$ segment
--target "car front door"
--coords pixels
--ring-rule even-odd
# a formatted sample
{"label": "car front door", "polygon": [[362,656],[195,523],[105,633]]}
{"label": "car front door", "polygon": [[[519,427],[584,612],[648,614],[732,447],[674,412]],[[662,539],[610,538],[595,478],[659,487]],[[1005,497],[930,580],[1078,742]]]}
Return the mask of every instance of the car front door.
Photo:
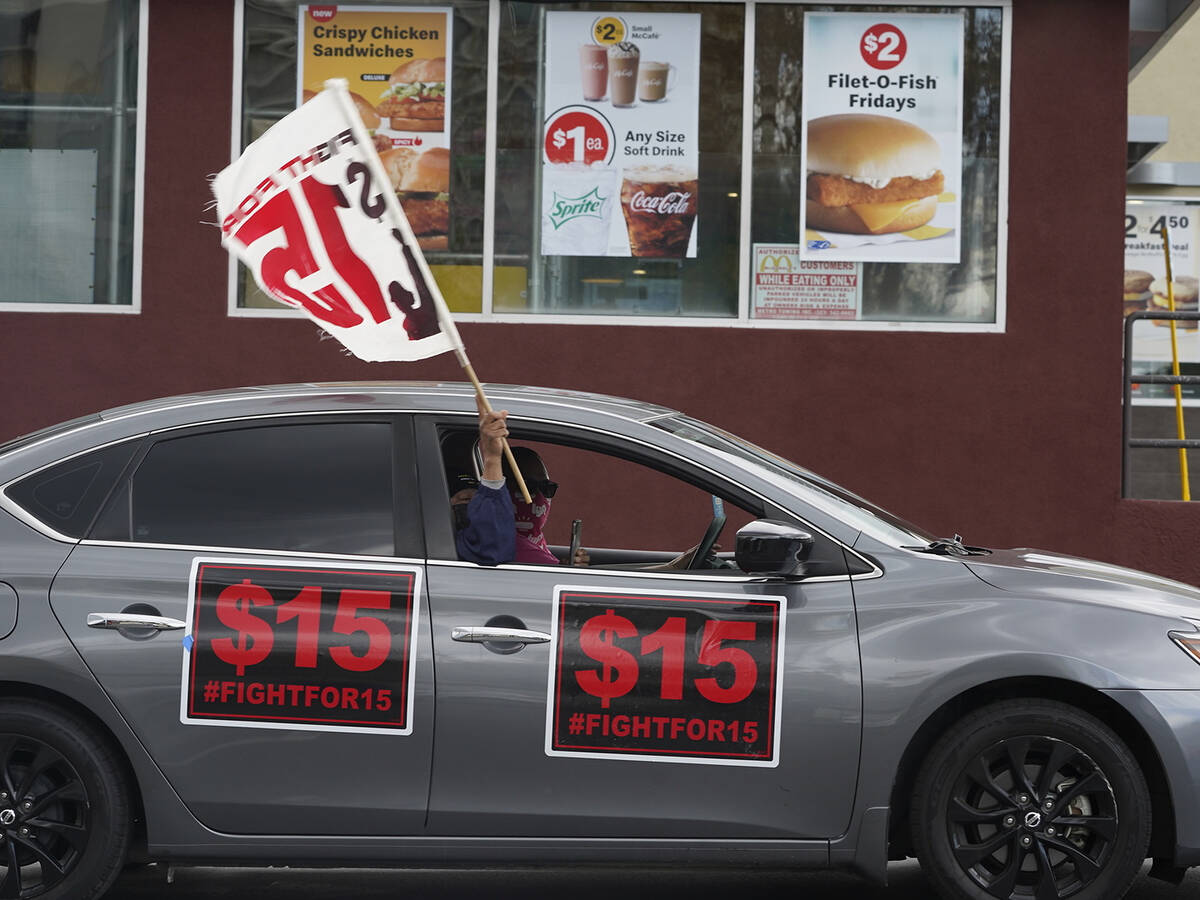
{"label": "car front door", "polygon": [[[406,417],[315,416],[239,423],[153,435],[134,459],[133,472],[117,489],[88,537],[73,551],[51,588],[52,608],[89,667],[189,808],[206,826],[226,833],[418,835],[423,830],[432,743],[433,677],[412,456],[411,421]],[[136,615],[151,616],[168,630],[137,627]]]}
{"label": "car front door", "polygon": [[[816,578],[792,584],[728,574],[518,565],[485,567],[457,560],[446,542],[450,520],[432,421],[417,425],[429,548],[428,577],[437,684],[437,727],[429,817],[430,834],[499,836],[825,838],[841,833],[849,823],[859,754],[861,691],[851,585],[848,577]],[[503,640],[505,628],[531,633],[521,636]]]}

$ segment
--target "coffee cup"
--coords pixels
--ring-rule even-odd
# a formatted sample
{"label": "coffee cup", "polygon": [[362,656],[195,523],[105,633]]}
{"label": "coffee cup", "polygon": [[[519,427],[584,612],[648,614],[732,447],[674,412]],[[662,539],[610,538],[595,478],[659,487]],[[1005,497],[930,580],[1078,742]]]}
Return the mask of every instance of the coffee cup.
{"label": "coffee cup", "polygon": [[676,67],[666,61],[640,61],[638,76],[638,99],[645,102],[662,102],[674,85],[675,75],[677,71]]}
{"label": "coffee cup", "polygon": [[630,107],[636,104],[639,62],[640,52],[637,46],[630,42],[621,42],[607,47],[609,99],[615,107]]}

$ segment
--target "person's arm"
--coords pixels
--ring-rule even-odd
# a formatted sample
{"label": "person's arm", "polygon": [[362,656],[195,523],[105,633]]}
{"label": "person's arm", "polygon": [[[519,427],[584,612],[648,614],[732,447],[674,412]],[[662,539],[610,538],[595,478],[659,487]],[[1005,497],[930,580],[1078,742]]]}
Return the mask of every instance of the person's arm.
{"label": "person's arm", "polygon": [[515,559],[515,518],[511,499],[506,488],[501,462],[504,440],[508,433],[506,425],[507,410],[486,412],[480,399],[475,396],[480,418],[479,433],[479,444],[483,462],[480,486],[471,498],[467,507],[468,525],[455,534],[457,553],[461,559],[485,565],[498,565]]}

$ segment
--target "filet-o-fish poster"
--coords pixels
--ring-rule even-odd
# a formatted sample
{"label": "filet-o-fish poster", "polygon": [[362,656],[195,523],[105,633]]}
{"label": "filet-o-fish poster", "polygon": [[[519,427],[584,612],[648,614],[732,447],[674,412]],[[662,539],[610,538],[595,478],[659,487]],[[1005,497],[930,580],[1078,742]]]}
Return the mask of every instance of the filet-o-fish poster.
{"label": "filet-o-fish poster", "polygon": [[352,98],[372,138],[422,250],[448,250],[450,158],[452,10],[447,7],[355,6],[301,4],[298,11],[299,47],[297,105],[319,92],[328,78],[346,78]]}
{"label": "filet-o-fish poster", "polygon": [[963,14],[806,13],[804,20],[804,46],[802,155],[807,182],[801,206],[802,257],[821,260],[956,263],[960,260],[962,135]]}
{"label": "filet-o-fish poster", "polygon": [[679,258],[696,256],[698,220],[698,132],[701,16],[694,13],[549,11],[545,17],[545,108],[541,218],[541,253],[549,255]]}

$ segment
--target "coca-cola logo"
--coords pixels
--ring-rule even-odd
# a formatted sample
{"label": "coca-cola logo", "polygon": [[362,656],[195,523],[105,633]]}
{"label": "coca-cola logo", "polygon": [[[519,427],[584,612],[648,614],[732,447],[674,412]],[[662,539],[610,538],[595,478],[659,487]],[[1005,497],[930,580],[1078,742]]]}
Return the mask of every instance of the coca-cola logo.
{"label": "coca-cola logo", "polygon": [[647,195],[643,190],[638,190],[629,201],[629,208],[638,212],[666,215],[686,214],[689,210],[690,192],[673,191],[663,195]]}
{"label": "coca-cola logo", "polygon": [[336,14],[337,10],[337,5],[328,5],[326,6],[314,6],[310,7],[309,11],[311,18],[315,21],[322,22],[332,20]]}

